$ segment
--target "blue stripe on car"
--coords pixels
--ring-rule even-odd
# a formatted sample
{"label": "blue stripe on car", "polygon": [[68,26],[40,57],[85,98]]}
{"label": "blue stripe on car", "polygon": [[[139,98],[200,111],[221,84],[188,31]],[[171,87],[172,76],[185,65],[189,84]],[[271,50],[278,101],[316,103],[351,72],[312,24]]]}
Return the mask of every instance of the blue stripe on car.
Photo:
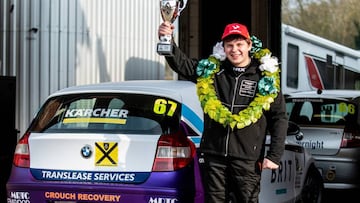
{"label": "blue stripe on car", "polygon": [[182,107],[182,115],[195,126],[195,127],[201,134],[203,131],[203,123],[200,117],[195,114],[189,107],[183,104]]}
{"label": "blue stripe on car", "polygon": [[196,144],[200,144],[201,138],[199,137],[189,137],[192,141],[192,142]]}

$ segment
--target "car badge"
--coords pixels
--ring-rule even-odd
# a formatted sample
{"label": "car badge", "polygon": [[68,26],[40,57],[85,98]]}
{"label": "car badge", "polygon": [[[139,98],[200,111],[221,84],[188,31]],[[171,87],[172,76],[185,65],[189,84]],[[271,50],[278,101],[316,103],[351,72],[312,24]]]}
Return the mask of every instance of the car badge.
{"label": "car badge", "polygon": [[81,152],[82,157],[87,158],[89,158],[92,154],[92,147],[89,145],[84,145],[86,146],[82,147]]}
{"label": "car badge", "polygon": [[299,132],[299,133],[295,135],[296,140],[300,141],[300,139],[301,141],[304,137],[302,132]]}

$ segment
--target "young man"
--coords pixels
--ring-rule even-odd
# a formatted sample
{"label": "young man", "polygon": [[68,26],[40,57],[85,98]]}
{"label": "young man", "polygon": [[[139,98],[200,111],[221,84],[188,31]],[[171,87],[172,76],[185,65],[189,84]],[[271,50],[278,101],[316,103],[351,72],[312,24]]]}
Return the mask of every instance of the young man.
{"label": "young man", "polygon": [[[205,168],[202,172],[203,182],[205,193],[205,202],[212,202],[217,203],[226,202],[230,180],[232,185],[231,189],[236,196],[238,202],[257,203],[260,190],[261,170],[266,169],[277,169],[284,149],[288,123],[284,98],[280,90],[277,60],[268,56],[261,58],[251,57],[250,52],[253,45],[247,27],[238,23],[233,23],[226,26],[221,39],[224,46],[216,47],[226,55],[222,60],[214,57],[200,61],[189,58],[173,43],[173,56],[166,56],[166,60],[172,69],[181,76],[193,82],[197,83],[199,97],[204,110],[204,130],[199,150],[204,154]],[[159,36],[172,34],[174,26],[167,22],[160,24],[158,32]],[[265,153],[265,138],[268,131],[271,135],[270,150]],[[214,89],[216,97],[214,97],[208,92]],[[268,77],[264,77],[263,70],[268,70]],[[213,88],[206,89],[209,86]]]}

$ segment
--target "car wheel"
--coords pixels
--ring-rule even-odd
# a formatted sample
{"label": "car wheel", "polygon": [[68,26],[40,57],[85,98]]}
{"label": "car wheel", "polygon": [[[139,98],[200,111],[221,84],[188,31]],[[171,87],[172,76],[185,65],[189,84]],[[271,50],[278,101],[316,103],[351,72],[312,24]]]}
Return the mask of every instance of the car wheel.
{"label": "car wheel", "polygon": [[322,199],[323,189],[324,189],[322,177],[318,170],[317,170],[315,166],[310,166],[308,173],[305,180],[303,189],[301,195],[301,200],[297,203],[321,203]]}

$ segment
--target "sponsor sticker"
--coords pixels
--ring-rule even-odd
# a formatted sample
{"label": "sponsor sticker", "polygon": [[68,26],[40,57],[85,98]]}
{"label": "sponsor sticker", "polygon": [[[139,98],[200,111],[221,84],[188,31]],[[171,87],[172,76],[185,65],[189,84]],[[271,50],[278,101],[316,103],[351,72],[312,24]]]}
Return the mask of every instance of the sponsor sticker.
{"label": "sponsor sticker", "polygon": [[116,142],[96,142],[95,145],[95,165],[98,166],[117,166],[118,164],[118,143]]}
{"label": "sponsor sticker", "polygon": [[242,79],[240,88],[239,93],[240,96],[250,97],[254,97],[256,90],[256,88],[257,82],[249,80],[243,80]]}
{"label": "sponsor sticker", "polygon": [[114,109],[98,108],[96,109],[68,109],[65,114],[64,118],[63,123],[67,124],[70,123],[100,123],[119,124],[126,124],[127,115],[129,114],[128,110],[122,109]]}
{"label": "sponsor sticker", "polygon": [[148,172],[136,172],[132,173],[126,172],[99,172],[83,171],[61,170],[57,170],[37,169],[31,168],[30,170],[35,179],[39,180],[62,181],[68,181],[91,182],[97,182],[120,183],[141,183],[145,181],[148,177],[150,173]]}
{"label": "sponsor sticker", "polygon": [[17,191],[12,191],[8,193],[7,203],[30,203],[30,194],[29,192]]}
{"label": "sponsor sticker", "polygon": [[48,191],[44,193],[44,197],[47,199],[58,200],[68,200],[78,201],[97,202],[119,202],[120,200],[121,195],[109,194],[86,193],[66,192],[60,192]]}
{"label": "sponsor sticker", "polygon": [[147,202],[150,203],[176,203],[178,202],[177,198],[160,197],[150,197],[149,201]]}

